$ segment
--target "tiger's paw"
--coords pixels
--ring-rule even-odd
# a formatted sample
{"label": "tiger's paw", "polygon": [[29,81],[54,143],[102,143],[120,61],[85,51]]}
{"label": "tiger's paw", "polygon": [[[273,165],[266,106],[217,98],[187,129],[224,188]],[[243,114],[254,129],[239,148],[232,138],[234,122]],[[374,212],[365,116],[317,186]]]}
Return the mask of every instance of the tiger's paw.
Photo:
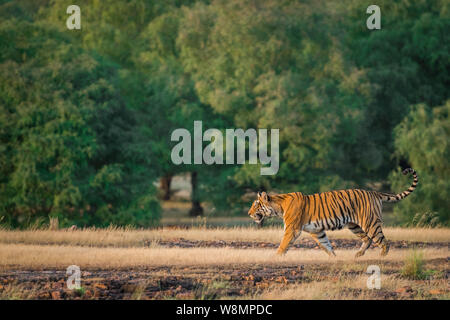
{"label": "tiger's paw", "polygon": [[355,254],[355,258],[358,258],[364,255],[366,253],[363,251],[359,251]]}
{"label": "tiger's paw", "polygon": [[389,245],[387,245],[383,247],[381,252],[380,255],[382,256],[386,256],[388,254],[389,250]]}

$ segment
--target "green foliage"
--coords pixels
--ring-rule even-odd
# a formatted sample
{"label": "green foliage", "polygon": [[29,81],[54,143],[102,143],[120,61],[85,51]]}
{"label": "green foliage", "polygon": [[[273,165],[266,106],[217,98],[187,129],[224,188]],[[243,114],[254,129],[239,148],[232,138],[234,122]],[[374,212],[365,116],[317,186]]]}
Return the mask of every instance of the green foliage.
{"label": "green foliage", "polygon": [[[181,59],[186,70],[192,73],[200,100],[211,106],[214,111],[238,127],[280,128],[280,139],[282,159],[280,171],[276,178],[259,176],[259,170],[242,166],[233,178],[241,189],[273,188],[289,190],[298,189],[308,192],[317,191],[321,186],[316,177],[338,172],[350,180],[357,178],[357,171],[347,170],[355,164],[349,161],[349,148],[362,148],[360,143],[364,137],[360,131],[365,129],[356,124],[364,120],[363,103],[366,94],[356,80],[364,76],[343,59],[341,48],[334,43],[329,31],[333,22],[325,17],[323,6],[314,2],[298,3],[287,1],[278,6],[272,0],[255,7],[251,1],[217,1],[211,5],[197,4],[184,15],[177,41]],[[315,24],[320,24],[323,28],[315,28]],[[372,156],[366,162],[371,163]]]}
{"label": "green foliage", "polygon": [[[117,86],[118,76],[117,68],[106,60],[88,53],[58,32],[39,23],[30,23],[5,20],[0,27],[1,39],[15,43],[10,51],[2,51],[0,63],[0,109],[1,173],[0,177],[1,211],[11,225],[28,224],[39,217],[51,215],[58,217],[63,226],[73,223],[102,225],[111,223],[124,224],[150,225],[158,220],[157,199],[148,195],[154,188],[148,179],[154,178],[155,172],[142,165],[137,145],[141,138],[132,131],[136,119],[119,94]],[[136,203],[137,209],[132,209],[131,203]],[[142,213],[141,207],[147,209],[146,214]],[[144,161],[149,161],[147,153]]]}
{"label": "green foliage", "polygon": [[424,279],[426,275],[424,268],[425,262],[423,256],[423,252],[419,251],[415,249],[412,249],[409,254],[404,261],[404,265],[401,272],[403,276],[408,278],[417,280]]}
{"label": "green foliage", "polygon": [[437,212],[424,212],[422,213],[418,212],[413,218],[411,224],[409,224],[413,227],[440,227],[439,216]]}
{"label": "green foliage", "polygon": [[[444,105],[431,109],[423,104],[412,106],[411,110],[400,124],[394,130],[396,154],[397,157],[405,159],[419,173],[419,185],[414,194],[407,200],[402,202],[395,206],[394,211],[400,222],[413,222],[418,220],[423,222],[436,223],[436,216],[440,222],[448,225],[450,218],[448,210],[450,206],[449,194],[450,190],[450,169],[447,162],[450,157],[450,147],[449,143],[450,131],[449,113],[450,109],[450,99]],[[394,190],[404,190],[412,178],[406,179],[401,176],[400,172],[396,171],[389,176]],[[431,218],[429,212],[436,212]]]}
{"label": "green foliage", "polygon": [[82,287],[74,289],[77,296],[82,297],[84,296],[86,292],[86,288],[85,287]]}
{"label": "green foliage", "polygon": [[[153,184],[158,177],[193,171],[198,173],[200,200],[213,203],[217,211],[241,212],[250,205],[248,195],[259,190],[282,192],[301,191],[306,193],[361,186],[388,179],[393,190],[403,191],[411,179],[400,175],[399,163],[406,163],[419,173],[419,186],[413,195],[393,208],[399,223],[419,225],[449,224],[448,114],[449,104],[449,4],[444,1],[380,1],[383,29],[369,32],[365,25],[367,2],[359,0],[332,1],[250,0],[164,0],[146,1],[80,0],[83,29],[70,31],[66,27],[68,0],[0,1],[0,194],[0,222],[11,226],[40,225],[50,217],[63,226],[74,224],[105,226],[112,224],[147,226],[157,224],[160,210]],[[202,120],[205,128],[255,128],[280,129],[280,169],[276,176],[261,176],[258,165],[174,165],[171,161],[171,132],[178,127],[193,130],[193,120]]]}
{"label": "green foliage", "polygon": [[370,88],[371,96],[366,102],[365,112],[367,116],[364,124],[370,136],[366,138],[370,148],[375,147],[382,159],[376,169],[374,177],[386,177],[398,164],[392,156],[394,149],[392,135],[393,128],[405,117],[410,105],[424,103],[431,107],[442,105],[449,98],[448,89],[450,82],[449,35],[450,19],[448,19],[449,5],[444,1],[435,0],[427,1],[394,1],[384,0],[376,3],[382,10],[382,29],[374,32],[367,32],[366,26],[361,20],[361,14],[367,7],[367,1],[350,1],[350,5],[345,8],[349,15],[348,19],[343,20],[343,24],[349,32],[345,32],[346,54],[367,76],[367,87]]}

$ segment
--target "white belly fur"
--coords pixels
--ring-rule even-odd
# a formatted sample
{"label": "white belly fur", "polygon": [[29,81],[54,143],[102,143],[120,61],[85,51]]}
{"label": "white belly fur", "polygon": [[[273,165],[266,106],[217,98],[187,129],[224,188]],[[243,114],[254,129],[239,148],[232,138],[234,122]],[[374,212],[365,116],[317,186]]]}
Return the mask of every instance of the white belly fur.
{"label": "white belly fur", "polygon": [[318,227],[313,224],[314,223],[311,223],[304,225],[303,228],[304,231],[310,233],[316,233],[321,231],[323,229],[320,227]]}
{"label": "white belly fur", "polygon": [[[317,233],[321,231],[331,230],[332,226],[328,229],[326,223],[323,221],[315,221],[308,224],[304,225],[302,230],[309,233]],[[338,223],[335,227],[336,229],[340,229],[346,227],[347,225],[347,221],[338,221]]]}

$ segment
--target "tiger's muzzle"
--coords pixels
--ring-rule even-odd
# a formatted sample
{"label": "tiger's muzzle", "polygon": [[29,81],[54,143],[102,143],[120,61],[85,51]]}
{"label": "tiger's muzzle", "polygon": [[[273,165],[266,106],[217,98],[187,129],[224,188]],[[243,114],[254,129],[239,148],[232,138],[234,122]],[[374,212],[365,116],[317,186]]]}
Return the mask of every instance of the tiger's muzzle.
{"label": "tiger's muzzle", "polygon": [[251,215],[251,218],[257,223],[259,227],[262,227],[263,226],[264,216],[262,214],[256,213],[257,214]]}

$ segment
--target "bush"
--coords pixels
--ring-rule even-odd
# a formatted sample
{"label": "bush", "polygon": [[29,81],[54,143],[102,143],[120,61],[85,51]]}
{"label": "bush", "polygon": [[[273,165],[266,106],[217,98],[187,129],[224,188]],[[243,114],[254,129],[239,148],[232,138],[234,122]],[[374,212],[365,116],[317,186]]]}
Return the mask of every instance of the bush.
{"label": "bush", "polygon": [[[440,223],[447,226],[450,224],[450,213],[448,209],[450,205],[450,168],[447,163],[450,156],[450,123],[448,119],[448,114],[450,110],[450,99],[443,106],[432,108],[422,104],[412,106],[410,111],[404,119],[394,130],[396,157],[407,161],[411,167],[417,171],[419,178],[419,185],[412,195],[395,206],[394,211],[398,221],[405,224],[422,223],[428,223],[434,225]],[[404,177],[399,170],[391,173],[389,179],[395,192],[403,192],[411,183],[411,176]]]}
{"label": "bush", "polygon": [[417,280],[425,278],[423,253],[420,251],[415,250],[417,249],[412,249],[410,253],[406,258],[404,264],[404,266],[401,272],[403,276],[408,278]]}

